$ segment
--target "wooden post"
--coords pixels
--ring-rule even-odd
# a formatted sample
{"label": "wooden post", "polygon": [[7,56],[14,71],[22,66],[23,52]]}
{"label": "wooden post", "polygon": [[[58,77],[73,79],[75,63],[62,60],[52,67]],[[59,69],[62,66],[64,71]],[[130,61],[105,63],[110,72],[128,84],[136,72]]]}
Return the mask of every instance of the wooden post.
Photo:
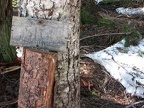
{"label": "wooden post", "polygon": [[[79,31],[80,9],[80,0],[19,0],[18,3],[20,5],[19,12],[19,16],[27,18],[21,18],[22,21],[14,20],[13,21],[11,45],[21,46],[31,48],[24,50],[24,56],[22,62],[22,68],[20,84],[19,95],[19,99],[18,103],[20,108],[53,108],[80,108],[80,97],[79,93],[80,88],[79,77],[79,37],[80,29]],[[57,52],[58,56],[57,58],[55,53],[51,53],[47,51],[50,50]],[[56,59],[58,60],[57,64],[57,68],[55,72],[54,71],[56,64]],[[34,47],[35,51],[31,50]],[[53,26],[55,24],[58,26]],[[17,19],[16,17],[12,18]]]}

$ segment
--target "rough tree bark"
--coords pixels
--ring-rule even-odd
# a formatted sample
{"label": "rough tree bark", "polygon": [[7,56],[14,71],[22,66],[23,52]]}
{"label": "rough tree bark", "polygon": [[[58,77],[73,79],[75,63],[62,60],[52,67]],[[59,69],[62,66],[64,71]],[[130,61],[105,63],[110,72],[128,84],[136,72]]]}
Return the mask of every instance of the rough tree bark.
{"label": "rough tree bark", "polygon": [[12,0],[0,0],[0,61],[9,61],[15,58],[16,56],[15,49],[14,47],[10,47],[9,43],[10,37],[11,22],[12,14]]}
{"label": "rough tree bark", "polygon": [[62,1],[63,5],[62,4],[61,8],[58,8],[54,11],[58,12],[59,10],[57,9],[61,9],[61,15],[60,20],[63,20],[72,23],[71,27],[69,29],[69,37],[67,43],[67,52],[65,53],[59,53],[58,58],[58,69],[56,73],[55,80],[55,91],[54,104],[54,108],[80,108],[80,97],[79,93],[80,91],[79,72],[79,35],[80,29],[79,31],[80,13],[80,8],[81,0],[56,0],[60,3]]}
{"label": "rough tree bark", "polygon": [[56,65],[57,55],[53,53],[49,53],[49,54],[42,52],[26,49],[25,49],[24,53],[24,57],[22,61],[20,84],[19,94],[19,98],[18,103],[19,108],[52,108],[52,103],[53,97],[52,93],[54,81],[54,74]]}
{"label": "rough tree bark", "polygon": [[[79,71],[79,35],[80,31],[79,29],[80,23],[79,25],[80,19],[80,8],[81,0],[20,0],[20,7],[21,5],[20,12],[20,16],[27,17],[32,17],[48,19],[53,20],[60,20],[69,23],[70,25],[68,29],[67,47],[67,51],[65,52],[59,52],[58,55],[58,59],[57,70],[55,73],[55,81],[53,95],[53,107],[56,108],[79,108],[80,106],[80,97],[79,92],[80,92]],[[37,99],[35,96],[31,96],[33,92],[29,91],[33,89],[28,89],[24,90],[21,86],[20,92],[24,92],[23,93],[28,91],[27,98],[26,100],[22,100],[21,98],[26,98],[24,97],[20,97],[19,95],[19,106],[21,103],[21,107],[24,108],[22,105],[29,106],[29,108],[32,107],[37,107],[39,106],[34,106]],[[24,80],[29,82],[33,80],[31,78],[26,76],[32,72],[32,76],[34,74],[32,70],[34,70],[34,67],[30,65],[26,66],[26,63],[30,64],[31,60],[30,58],[28,59],[29,56],[24,55],[24,59],[23,61],[24,63],[22,67],[24,69],[26,68],[28,73],[21,74],[21,77],[25,77],[28,80]],[[34,56],[33,61],[37,56],[36,52],[32,57]],[[47,106],[46,106],[42,106],[42,108],[52,108]],[[30,85],[26,86],[29,88]],[[30,102],[31,106],[28,105]],[[30,60],[30,62],[26,61]],[[26,83],[28,82],[24,82],[22,83]],[[37,103],[41,103],[41,100],[40,102]],[[38,64],[34,65],[37,66],[37,65]],[[24,54],[26,53],[25,51]],[[23,81],[22,79],[21,82]],[[23,86],[25,85],[20,85]]]}

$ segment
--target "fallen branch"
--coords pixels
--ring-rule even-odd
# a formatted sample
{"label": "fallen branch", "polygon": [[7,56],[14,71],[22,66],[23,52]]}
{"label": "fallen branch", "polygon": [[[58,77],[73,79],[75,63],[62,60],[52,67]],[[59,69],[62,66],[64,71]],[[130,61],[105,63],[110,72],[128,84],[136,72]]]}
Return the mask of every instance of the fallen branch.
{"label": "fallen branch", "polygon": [[100,34],[96,34],[94,35],[81,38],[80,37],[80,41],[90,38],[94,37],[98,37],[111,35],[130,35],[131,33],[132,32],[127,32],[125,33],[112,33]]}
{"label": "fallen branch", "polygon": [[144,104],[144,101],[140,101],[133,103],[125,107],[126,108],[130,108],[135,106],[136,105],[140,104]]}
{"label": "fallen branch", "polygon": [[11,72],[12,72],[21,68],[20,66],[11,66],[11,67],[4,69],[0,71],[0,74],[5,74]]}

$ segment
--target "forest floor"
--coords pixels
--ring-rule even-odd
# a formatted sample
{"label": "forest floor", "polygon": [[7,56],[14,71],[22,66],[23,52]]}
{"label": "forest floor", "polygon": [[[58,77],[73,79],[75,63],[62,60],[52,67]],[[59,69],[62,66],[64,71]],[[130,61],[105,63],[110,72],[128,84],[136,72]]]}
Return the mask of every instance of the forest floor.
{"label": "forest floor", "polygon": [[[80,94],[81,92],[81,108],[142,108],[142,104],[144,105],[144,103],[141,104],[136,104],[134,107],[135,102],[139,102],[143,100],[143,99],[126,94],[124,87],[118,82],[110,76],[106,70],[102,66],[98,64],[93,62],[91,59],[87,58],[81,58],[80,61],[80,73],[81,89]],[[144,3],[142,2],[131,2],[127,4],[125,4],[121,2],[117,3],[99,4],[98,7],[98,13],[100,18],[101,16],[101,21],[100,19],[99,23],[93,24],[85,24],[81,25],[81,30],[80,51],[81,54],[99,51],[121,40],[121,35],[118,33],[123,34],[123,32],[128,32],[134,29],[137,29],[144,37],[144,27],[143,16],[126,16],[119,14],[115,11],[116,8],[121,7],[143,7]],[[17,70],[9,73],[1,73],[0,76],[0,108],[17,108],[17,98],[18,96],[20,69]],[[11,66],[20,65],[17,61],[13,61],[9,63],[0,63],[0,72],[7,71]],[[88,36],[94,36],[90,38],[84,39],[84,38]],[[115,35],[112,34],[115,33]]]}
{"label": "forest floor", "polygon": [[[81,108],[144,108],[144,99],[143,99],[129,95],[131,94],[126,94],[125,89],[121,84],[114,79],[108,73],[104,68],[90,59],[88,58],[81,58],[80,61],[80,65],[81,85]],[[143,16],[139,15],[133,16],[128,16],[120,14],[117,13],[115,9],[119,7],[131,7],[135,8],[138,7],[142,7],[144,6],[144,2],[132,2],[125,4],[122,1],[118,3],[99,4],[97,10],[98,8],[98,13],[101,18],[103,21],[98,24],[85,24],[82,26],[82,30],[80,44],[81,42],[80,48],[80,52],[81,54],[93,52],[96,52],[100,50],[104,49],[113,44],[121,40],[121,35],[112,35],[113,33],[117,34],[130,31],[135,29],[139,31],[143,37],[144,35],[144,25]],[[134,105],[137,102],[141,102],[139,101],[143,101],[143,103]],[[89,37],[87,36],[92,36],[89,38],[84,39],[86,38],[84,37]],[[130,29],[128,30],[123,30],[125,29]]]}

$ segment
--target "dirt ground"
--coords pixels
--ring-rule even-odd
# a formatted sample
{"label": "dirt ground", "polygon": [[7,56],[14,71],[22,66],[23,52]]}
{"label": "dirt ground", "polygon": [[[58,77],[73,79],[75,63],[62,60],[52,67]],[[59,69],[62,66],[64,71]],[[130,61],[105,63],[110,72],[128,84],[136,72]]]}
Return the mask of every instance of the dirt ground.
{"label": "dirt ground", "polygon": [[[126,94],[125,89],[122,85],[110,76],[107,71],[103,67],[98,64],[93,62],[91,59],[87,58],[80,58],[80,75],[81,87],[80,91],[81,97],[81,108],[141,108],[144,104],[144,99],[143,99],[136,97],[130,96],[130,94]],[[119,35],[110,35],[113,33],[122,33],[122,26],[123,24],[127,24],[133,28],[138,28],[143,36],[144,34],[144,27],[143,16],[127,16],[121,15],[116,13],[115,9],[118,7],[142,7],[144,4],[143,2],[131,2],[127,4],[119,3],[114,3],[102,4],[98,5],[98,12],[100,17],[105,17],[112,20],[117,25],[110,27],[100,26],[96,24],[85,24],[81,26],[82,31],[80,43],[80,52],[81,54],[99,51],[120,40],[121,39]],[[19,83],[19,77],[20,69],[17,70],[13,72],[4,74],[0,74],[0,108],[17,108],[17,102]],[[8,68],[9,67],[15,65],[13,64],[18,62],[14,61],[6,64],[0,63],[0,71]],[[83,38],[85,37],[94,35],[96,34],[99,36],[94,36],[90,38],[86,39]],[[101,35],[101,34],[105,34],[106,35]],[[20,66],[20,62],[18,65]]]}
{"label": "dirt ground", "polygon": [[[84,58],[82,57],[80,61],[80,65],[81,85],[81,108],[143,108],[144,106],[144,100],[137,97],[131,96],[130,94],[126,94],[125,89],[122,85],[110,76],[107,71],[103,67],[89,59],[90,58]],[[113,33],[122,33],[121,29],[122,25],[128,24],[131,28],[134,28],[139,29],[140,33],[144,35],[143,29],[144,27],[143,16],[139,15],[135,16],[127,16],[121,15],[116,13],[115,9],[119,7],[142,7],[144,4],[143,2],[132,2],[127,4],[119,3],[100,4],[98,7],[98,12],[100,16],[100,17],[104,17],[112,20],[117,25],[114,27],[108,28],[100,26],[94,25],[85,25],[83,29],[83,33],[81,36],[82,40],[80,41],[81,45],[80,48],[80,52],[81,54],[99,51],[120,40],[121,40],[120,36],[118,35],[110,35]],[[92,38],[85,39],[82,37],[87,37],[85,36],[94,36]],[[98,36],[95,36],[94,37],[95,33]],[[102,34],[106,34],[107,35],[102,35]]]}
{"label": "dirt ground", "polygon": [[19,87],[20,71],[20,61],[16,60],[6,63],[0,63],[0,74],[1,72],[0,77],[0,108],[17,108],[18,93]]}

